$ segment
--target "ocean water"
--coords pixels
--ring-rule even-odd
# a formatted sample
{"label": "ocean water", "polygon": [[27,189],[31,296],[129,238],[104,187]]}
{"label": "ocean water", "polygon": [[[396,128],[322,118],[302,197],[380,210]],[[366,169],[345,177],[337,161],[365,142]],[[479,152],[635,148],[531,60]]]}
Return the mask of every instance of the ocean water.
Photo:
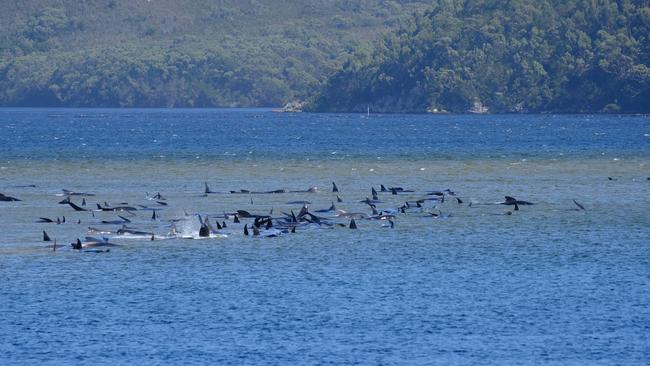
{"label": "ocean water", "polygon": [[[253,365],[334,364],[647,365],[650,361],[650,119],[646,116],[516,116],[275,114],[267,110],[169,110],[1,109],[0,114],[0,192],[23,201],[0,203],[0,364],[220,364]],[[382,184],[415,191],[399,194],[379,193],[378,210],[394,209],[427,196],[426,192],[450,190],[456,193],[395,215],[393,229],[386,221],[358,219],[358,229],[309,225],[273,238],[243,236],[243,226],[218,216],[241,209],[256,214],[298,212],[304,199],[313,211],[335,205],[346,212],[372,213],[363,200]],[[157,237],[105,234],[115,245],[107,254],[70,250],[69,243],[88,235],[88,226],[115,232],[121,225],[100,223],[119,219],[117,213],[130,219],[130,226]],[[85,208],[126,203],[139,209],[133,213],[78,211],[60,204],[62,189],[92,193]],[[228,224],[222,236],[199,240],[197,213]],[[229,194],[229,190],[269,191],[279,189],[302,191],[316,185],[317,193]],[[497,204],[507,195],[535,203],[518,208]],[[43,229],[61,246],[55,252],[42,241]],[[330,222],[348,225],[349,219],[325,213]],[[66,216],[66,223],[37,223],[40,217],[55,219]],[[165,199],[165,207],[146,198],[159,192]],[[340,188],[341,204],[331,190],[333,181]],[[180,235],[168,236],[173,219]],[[203,195],[205,181],[216,194]],[[71,200],[81,206],[80,195]]]}

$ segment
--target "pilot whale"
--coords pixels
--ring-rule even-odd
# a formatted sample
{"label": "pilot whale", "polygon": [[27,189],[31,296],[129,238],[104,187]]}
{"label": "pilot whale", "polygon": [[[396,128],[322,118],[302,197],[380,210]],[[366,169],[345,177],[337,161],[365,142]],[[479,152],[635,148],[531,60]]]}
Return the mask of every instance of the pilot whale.
{"label": "pilot whale", "polygon": [[392,194],[403,193],[412,193],[415,191],[411,190],[407,190],[401,187],[390,187],[386,188],[382,183],[380,186],[380,191],[383,192],[391,192]]}
{"label": "pilot whale", "polygon": [[586,210],[584,206],[576,201],[577,200],[573,199],[573,203],[581,210]]}
{"label": "pilot whale", "polygon": [[68,199],[67,204],[71,207],[76,211],[87,211],[87,210],[75,204],[69,200]]}
{"label": "pilot whale", "polygon": [[0,193],[0,201],[5,202],[17,201],[21,201],[20,199],[13,197],[4,195],[3,193]]}
{"label": "pilot whale", "polygon": [[295,193],[317,193],[317,187],[313,186],[305,190],[292,190],[280,189],[265,191],[252,191],[244,189],[240,189],[239,191],[235,190],[231,190],[230,193],[233,194],[272,194]]}
{"label": "pilot whale", "polygon": [[[98,211],[137,211],[137,208],[130,206],[121,206],[109,207],[105,202],[105,206],[101,206],[98,202],[96,205]],[[86,211],[83,209],[82,209],[82,210]]]}
{"label": "pilot whale", "polygon": [[114,221],[102,220],[101,222],[102,224],[117,225],[122,224],[129,223],[132,221],[120,215],[116,215],[122,220],[112,220]]}
{"label": "pilot whale", "polygon": [[534,205],[534,203],[526,201],[520,200],[518,200],[513,197],[509,196],[505,196],[505,201],[501,202],[498,202],[498,204],[505,205]]}
{"label": "pilot whale", "polygon": [[79,192],[71,191],[66,189],[62,189],[63,194],[56,194],[59,196],[83,196],[87,197],[91,196],[95,196],[95,194],[91,193],[83,192]]}
{"label": "pilot whale", "polygon": [[116,244],[108,242],[108,238],[103,238],[99,239],[92,237],[86,237],[83,243],[79,238],[75,243],[71,243],[72,249],[80,250],[84,248],[105,247],[119,246]]}
{"label": "pilot whale", "polygon": [[268,215],[260,215],[252,214],[247,211],[243,210],[237,210],[237,216],[241,218],[270,218],[270,216]]}
{"label": "pilot whale", "polygon": [[330,207],[326,209],[324,209],[316,210],[315,212],[319,213],[323,213],[336,211],[336,207],[334,203],[332,202]]}
{"label": "pilot whale", "polygon": [[[218,194],[221,192],[216,192],[211,190],[207,182],[204,182],[204,196],[206,196],[209,194]],[[163,196],[160,196],[163,201],[165,199],[161,197]],[[160,195],[160,193],[157,194]],[[159,199],[158,199],[159,201],[161,200]],[[154,197],[155,199],[155,196]]]}

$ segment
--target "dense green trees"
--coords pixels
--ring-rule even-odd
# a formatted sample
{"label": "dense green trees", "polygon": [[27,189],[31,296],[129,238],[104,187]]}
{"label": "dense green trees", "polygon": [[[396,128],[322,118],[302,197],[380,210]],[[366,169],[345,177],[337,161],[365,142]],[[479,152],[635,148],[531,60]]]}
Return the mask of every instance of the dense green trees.
{"label": "dense green trees", "polygon": [[[0,94],[7,104],[28,105],[117,106],[226,106],[249,105],[279,105],[283,99],[289,99],[300,93],[306,94],[320,81],[313,76],[312,65],[301,61],[291,60],[285,68],[278,67],[286,62],[276,48],[267,45],[260,48],[239,48],[236,53],[215,45],[195,43],[192,48],[173,48],[151,47],[144,49],[130,45],[75,52],[36,54],[14,59],[11,64],[3,68]],[[281,51],[294,52],[289,44]],[[317,59],[318,64],[325,64],[325,60]]]}
{"label": "dense green trees", "polygon": [[373,51],[361,50],[347,61],[340,70],[331,77],[322,91],[311,103],[311,109],[319,111],[365,111],[367,104],[375,111],[396,112],[424,112],[428,110],[463,112],[482,106],[494,112],[650,112],[650,8],[647,1],[617,0],[438,0],[428,12],[415,16],[398,30],[376,43]]}
{"label": "dense green trees", "polygon": [[235,0],[107,0],[87,1],[65,0],[22,0],[4,4],[0,17],[0,106],[161,106],[165,107],[196,106],[277,106],[294,99],[303,99],[315,92],[351,51],[426,4],[426,0],[287,0],[283,1]]}
{"label": "dense green trees", "polygon": [[[397,112],[424,112],[428,110],[463,112],[485,106],[492,112],[650,112],[650,0],[389,0],[289,0],[285,1],[233,0],[137,0],[59,1],[25,0],[5,4],[0,15],[0,106],[271,106],[315,95],[309,107],[318,111],[364,111],[369,104],[374,111]],[[397,24],[400,28],[371,44],[367,43]]]}

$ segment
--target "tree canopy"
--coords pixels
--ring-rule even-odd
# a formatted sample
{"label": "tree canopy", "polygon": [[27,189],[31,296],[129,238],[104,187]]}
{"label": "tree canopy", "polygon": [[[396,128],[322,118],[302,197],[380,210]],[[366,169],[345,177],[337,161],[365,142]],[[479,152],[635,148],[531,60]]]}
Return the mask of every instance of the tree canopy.
{"label": "tree canopy", "polygon": [[437,0],[430,9],[409,19],[398,29],[368,47],[360,49],[332,76],[311,102],[310,109],[316,111],[365,111],[368,105],[375,111],[392,112],[408,112],[445,111],[462,113],[473,110],[500,113],[566,112],[579,113],[606,112],[650,113],[650,9],[648,0]]}
{"label": "tree canopy", "polygon": [[0,106],[210,107],[215,106],[276,106],[295,99],[303,99],[315,92],[340,65],[347,55],[360,45],[381,35],[384,30],[395,26],[404,18],[427,4],[425,0],[267,0],[106,0],[88,1],[66,0],[23,0],[4,3],[0,18]]}

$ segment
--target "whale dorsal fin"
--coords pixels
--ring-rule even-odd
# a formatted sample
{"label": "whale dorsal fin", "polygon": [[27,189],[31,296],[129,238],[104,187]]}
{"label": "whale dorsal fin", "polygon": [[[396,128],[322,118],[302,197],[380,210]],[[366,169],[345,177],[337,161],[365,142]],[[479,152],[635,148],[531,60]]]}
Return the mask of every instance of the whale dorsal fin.
{"label": "whale dorsal fin", "polygon": [[213,193],[209,187],[207,183],[208,182],[204,182],[205,188],[205,194],[208,194]]}
{"label": "whale dorsal fin", "polygon": [[578,207],[580,208],[578,209],[585,210],[585,207],[579,203],[578,203],[574,198],[573,203]]}
{"label": "whale dorsal fin", "polygon": [[357,229],[357,226],[355,221],[353,217],[350,222],[349,227],[351,229]]}

